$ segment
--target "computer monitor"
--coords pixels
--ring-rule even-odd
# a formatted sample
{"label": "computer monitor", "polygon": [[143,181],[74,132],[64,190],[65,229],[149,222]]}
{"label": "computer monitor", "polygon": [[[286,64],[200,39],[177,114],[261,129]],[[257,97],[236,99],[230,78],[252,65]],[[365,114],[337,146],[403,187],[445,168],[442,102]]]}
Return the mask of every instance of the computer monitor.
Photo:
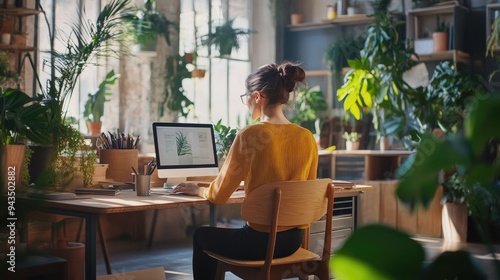
{"label": "computer monitor", "polygon": [[174,178],[196,176],[204,176],[217,175],[219,170],[218,167],[216,147],[213,126],[212,124],[182,123],[154,122],[152,125],[158,175],[161,178]]}

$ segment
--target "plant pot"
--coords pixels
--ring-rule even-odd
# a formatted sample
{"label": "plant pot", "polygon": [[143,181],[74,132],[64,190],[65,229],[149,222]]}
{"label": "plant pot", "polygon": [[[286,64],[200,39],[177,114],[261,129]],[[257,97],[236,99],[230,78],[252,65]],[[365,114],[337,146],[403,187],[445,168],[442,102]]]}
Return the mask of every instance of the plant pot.
{"label": "plant pot", "polygon": [[114,180],[118,182],[131,182],[132,178],[133,168],[138,172],[138,154],[139,154],[137,149],[101,149],[99,155],[101,164],[108,164],[108,170],[107,168],[106,178]]}
{"label": "plant pot", "polygon": [[303,16],[300,14],[293,13],[292,15],[291,13],[291,25],[298,25],[302,23],[303,21]]}
{"label": "plant pot", "polygon": [[0,33],[9,33],[9,34],[14,32],[15,21],[15,17],[9,16],[7,16],[0,21]]}
{"label": "plant pot", "polygon": [[67,260],[67,280],[80,280],[84,279],[85,257],[85,247],[83,243],[72,242],[68,242],[61,248],[53,248],[49,249],[50,254]]}
{"label": "plant pot", "polygon": [[381,136],[379,142],[380,140],[380,151],[384,151],[389,150],[390,146],[390,140],[388,136]]}
{"label": "plant pot", "polygon": [[193,61],[193,53],[185,53],[184,56],[184,61],[187,63],[192,63]]}
{"label": "plant pot", "polygon": [[432,34],[433,40],[433,48],[434,52],[439,52],[448,50],[448,33],[444,32],[435,32]]}
{"label": "plant pot", "polygon": [[346,150],[359,150],[359,145],[360,143],[358,142],[346,141]]}
{"label": "plant pot", "polygon": [[467,205],[460,203],[444,203],[442,211],[442,223],[443,237],[444,241],[449,242],[459,242],[463,243],[467,242]]}
{"label": "plant pot", "polygon": [[219,46],[219,55],[222,57],[230,57],[232,52],[233,46],[235,46],[231,43],[226,43],[224,44]]}
{"label": "plant pot", "polygon": [[93,136],[98,135],[101,133],[102,122],[87,122],[88,133]]}
{"label": "plant pot", "polygon": [[12,34],[11,43],[13,45],[23,47],[23,46],[27,46],[27,39],[28,35],[26,34]]}
{"label": "plant pot", "polygon": [[196,78],[204,78],[206,73],[206,70],[204,69],[194,69],[191,73],[191,77]]}
{"label": "plant pot", "polygon": [[11,34],[9,33],[2,33],[1,36],[1,44],[9,45],[11,41]]}
{"label": "plant pot", "polygon": [[22,181],[23,163],[26,151],[26,145],[3,145],[1,153],[2,179],[2,195],[10,191],[18,191],[22,189]]}
{"label": "plant pot", "polygon": [[54,151],[53,146],[47,146],[29,145],[29,148],[32,152],[30,161],[28,165],[28,171],[30,175],[30,183],[35,183],[39,178],[47,169]]}

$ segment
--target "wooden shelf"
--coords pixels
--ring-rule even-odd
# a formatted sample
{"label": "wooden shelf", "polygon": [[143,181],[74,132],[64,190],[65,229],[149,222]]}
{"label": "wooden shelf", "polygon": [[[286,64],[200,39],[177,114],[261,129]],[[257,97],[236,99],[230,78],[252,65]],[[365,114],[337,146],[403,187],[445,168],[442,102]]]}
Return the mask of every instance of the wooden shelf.
{"label": "wooden shelf", "polygon": [[409,11],[408,13],[417,16],[425,16],[436,15],[453,14],[454,12],[455,7],[460,7],[468,11],[469,10],[467,7],[460,5],[450,4],[452,5],[443,5],[433,6],[422,8],[414,9]]}
{"label": "wooden shelf", "polygon": [[0,8],[0,14],[6,14],[14,16],[26,16],[35,15],[41,13],[41,10],[22,8]]}
{"label": "wooden shelf", "polygon": [[26,52],[30,51],[34,51],[35,49],[34,47],[26,46],[18,46],[14,45],[0,44],[0,49],[2,50],[13,51]]}
{"label": "wooden shelf", "polygon": [[339,26],[355,25],[368,24],[374,22],[374,16],[368,16],[364,14],[360,14],[358,15],[341,15],[334,19],[330,20],[323,19],[321,22],[308,22],[295,25],[287,25],[288,31],[300,31],[334,27]]}
{"label": "wooden shelf", "polygon": [[455,62],[463,63],[468,64],[470,61],[470,55],[467,53],[457,50],[447,50],[449,51],[437,52],[429,54],[420,54],[419,56],[419,60],[423,62],[428,61],[434,61],[451,60]]}
{"label": "wooden shelf", "polygon": [[330,75],[330,71],[326,70],[307,70],[306,72],[306,76],[311,77],[317,77],[328,76]]}

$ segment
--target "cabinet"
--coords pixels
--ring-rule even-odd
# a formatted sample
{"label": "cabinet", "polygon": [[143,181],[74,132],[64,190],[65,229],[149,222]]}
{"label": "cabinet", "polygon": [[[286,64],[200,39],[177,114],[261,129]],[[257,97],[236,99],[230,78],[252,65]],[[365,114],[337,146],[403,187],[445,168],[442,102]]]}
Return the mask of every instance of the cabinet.
{"label": "cabinet", "polygon": [[[334,202],[332,224],[332,239],[331,248],[332,252],[336,251],[344,242],[354,230],[356,226],[356,221],[357,193],[351,193],[353,194],[339,195],[335,195],[339,197],[334,198]],[[309,249],[319,255],[321,255],[323,246],[324,236],[324,232],[326,220],[324,218],[310,225]]]}
{"label": "cabinet", "polygon": [[[470,56],[466,48],[467,28],[467,24],[469,17],[469,10],[466,6],[452,4],[450,5],[435,6],[410,10],[407,17],[407,36],[411,41],[419,56],[420,61],[432,61],[451,60],[457,63],[470,63]],[[436,31],[438,25],[444,23],[448,26],[448,50],[435,53],[432,49],[432,33]]]}

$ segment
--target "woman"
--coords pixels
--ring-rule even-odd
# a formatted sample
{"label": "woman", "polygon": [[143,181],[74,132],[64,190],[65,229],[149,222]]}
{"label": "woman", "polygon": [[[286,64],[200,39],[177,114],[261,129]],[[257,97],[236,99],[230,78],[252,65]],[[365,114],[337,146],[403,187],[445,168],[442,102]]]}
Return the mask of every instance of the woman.
{"label": "woman", "polygon": [[[289,102],[289,94],[295,90],[297,83],[305,83],[305,71],[297,64],[286,62],[280,65],[272,64],[264,65],[246,79],[247,92],[241,96],[242,102],[246,104],[254,120],[260,118],[260,123],[248,126],[239,131],[233,143],[226,160],[217,178],[207,187],[200,187],[192,183],[181,183],[172,191],[203,197],[216,204],[223,204],[240,185],[241,180],[245,182],[244,187],[246,194],[266,183],[293,180],[309,180],[316,179],[318,159],[316,142],[311,132],[288,121],[281,107]],[[242,229],[234,229],[207,227],[201,227],[196,230],[193,237],[193,269],[194,279],[215,279],[216,261],[204,253],[205,249],[227,257],[250,260],[264,259],[265,257],[269,229],[260,225],[246,224]],[[303,228],[280,228],[277,237],[275,257],[283,257],[293,254],[302,244]]]}

